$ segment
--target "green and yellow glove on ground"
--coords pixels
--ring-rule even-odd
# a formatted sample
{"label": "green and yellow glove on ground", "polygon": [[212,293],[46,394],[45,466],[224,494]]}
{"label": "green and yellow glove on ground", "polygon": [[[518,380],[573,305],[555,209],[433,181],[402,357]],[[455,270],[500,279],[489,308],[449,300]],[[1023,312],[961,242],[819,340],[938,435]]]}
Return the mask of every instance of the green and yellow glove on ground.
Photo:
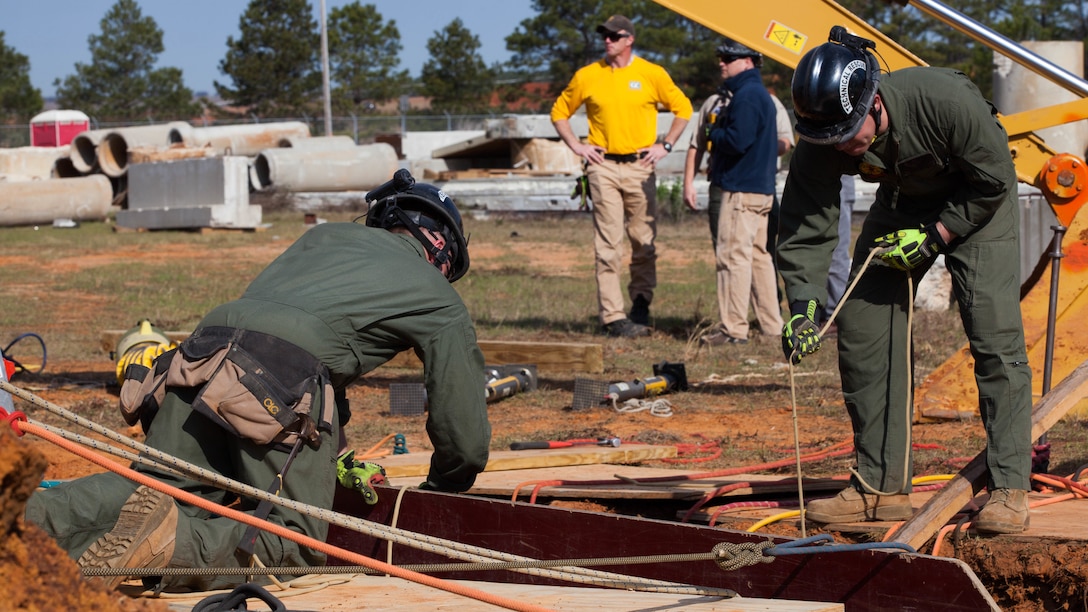
{"label": "green and yellow glove on ground", "polygon": [[354,450],[349,450],[339,456],[337,462],[337,479],[339,484],[347,488],[359,491],[364,497],[364,501],[369,505],[374,505],[378,500],[378,496],[372,484],[385,484],[385,471],[383,467],[375,463],[356,461],[354,457]]}
{"label": "green and yellow glove on ground", "polygon": [[806,302],[800,301],[791,303],[791,317],[783,327],[782,338],[782,345],[785,358],[795,365],[799,363],[804,356],[810,355],[819,350],[821,343],[819,335],[819,329],[815,322],[815,316],[820,306],[817,300],[810,300]]}

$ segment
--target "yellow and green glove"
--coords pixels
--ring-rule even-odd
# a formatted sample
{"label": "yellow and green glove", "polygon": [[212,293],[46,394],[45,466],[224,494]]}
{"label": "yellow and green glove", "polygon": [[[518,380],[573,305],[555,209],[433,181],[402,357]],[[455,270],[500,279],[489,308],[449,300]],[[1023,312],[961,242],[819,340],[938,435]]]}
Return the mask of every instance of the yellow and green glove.
{"label": "yellow and green glove", "polygon": [[354,450],[349,450],[340,455],[337,460],[337,479],[339,484],[347,488],[356,490],[362,493],[365,502],[369,505],[374,505],[378,500],[378,495],[372,484],[385,484],[385,471],[383,467],[375,463],[354,460]]}
{"label": "yellow and green glove", "polygon": [[818,326],[815,321],[816,314],[819,308],[819,303],[816,299],[807,301],[796,301],[791,304],[791,317],[783,327],[782,336],[782,346],[785,357],[794,365],[798,364],[802,358],[819,350],[821,343]]}
{"label": "yellow and green glove", "polygon": [[885,250],[877,255],[890,266],[898,270],[909,271],[936,257],[940,252],[947,250],[948,246],[941,236],[934,223],[921,228],[899,230],[888,234],[875,240],[876,246]]}

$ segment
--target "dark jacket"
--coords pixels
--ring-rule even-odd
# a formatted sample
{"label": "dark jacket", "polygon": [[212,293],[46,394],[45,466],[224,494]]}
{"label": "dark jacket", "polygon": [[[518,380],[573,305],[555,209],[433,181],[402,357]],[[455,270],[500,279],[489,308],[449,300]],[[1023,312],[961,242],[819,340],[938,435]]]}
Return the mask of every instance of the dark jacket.
{"label": "dark jacket", "polygon": [[711,152],[709,174],[711,184],[727,191],[748,193],[771,194],[775,193],[775,181],[777,153],[777,130],[775,106],[762,82],[759,70],[752,68],[723,81],[723,85],[732,95],[728,113],[721,114],[722,120],[710,131]]}

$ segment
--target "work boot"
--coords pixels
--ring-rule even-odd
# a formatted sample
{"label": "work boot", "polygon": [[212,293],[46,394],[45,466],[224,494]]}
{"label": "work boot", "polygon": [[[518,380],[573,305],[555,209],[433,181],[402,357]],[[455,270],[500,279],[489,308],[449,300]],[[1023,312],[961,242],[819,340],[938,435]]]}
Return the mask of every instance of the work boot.
{"label": "work boot", "polygon": [[[162,568],[167,566],[174,552],[178,519],[178,511],[173,499],[167,495],[141,485],[125,502],[119,517],[112,530],[94,542],[76,562],[82,568],[114,568],[123,567],[146,568]],[[122,575],[91,578],[101,581],[108,588],[114,588],[128,578]]]}
{"label": "work boot", "polygon": [[643,295],[639,295],[634,298],[632,307],[628,318],[634,323],[645,326],[649,326],[649,308],[650,302]]}
{"label": "work boot", "polygon": [[982,509],[973,523],[974,528],[978,531],[990,533],[1021,533],[1029,526],[1029,511],[1027,491],[1018,489],[999,488],[991,491],[989,500]]}
{"label": "work boot", "polygon": [[604,330],[607,335],[613,337],[620,337],[631,338],[647,336],[651,335],[651,328],[634,322],[629,319],[624,318],[604,325]]}
{"label": "work boot", "polygon": [[827,524],[866,521],[899,521],[909,519],[913,512],[909,495],[903,494],[888,496],[862,493],[850,486],[834,497],[810,502],[806,505],[805,517],[815,522]]}

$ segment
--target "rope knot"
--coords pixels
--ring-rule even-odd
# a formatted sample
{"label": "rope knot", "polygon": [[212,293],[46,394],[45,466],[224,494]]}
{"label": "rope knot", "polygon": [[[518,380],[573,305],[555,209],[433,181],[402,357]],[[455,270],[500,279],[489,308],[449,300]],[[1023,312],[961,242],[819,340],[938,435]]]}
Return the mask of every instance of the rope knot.
{"label": "rope knot", "polygon": [[761,563],[770,563],[774,561],[774,557],[763,554],[765,550],[774,546],[774,542],[769,540],[758,542],[739,543],[723,542],[719,543],[713,547],[712,551],[716,556],[715,561],[723,571],[732,571]]}

